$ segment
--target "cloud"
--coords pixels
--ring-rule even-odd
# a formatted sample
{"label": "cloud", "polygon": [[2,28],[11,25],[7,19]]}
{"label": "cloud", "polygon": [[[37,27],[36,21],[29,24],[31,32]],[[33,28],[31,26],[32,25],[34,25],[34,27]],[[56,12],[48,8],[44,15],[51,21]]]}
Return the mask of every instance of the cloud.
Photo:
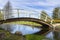
{"label": "cloud", "polygon": [[0,8],[2,9],[5,4],[6,4],[7,0],[0,0]]}
{"label": "cloud", "polygon": [[[53,13],[52,12],[55,7],[60,5],[60,1],[59,3],[60,0],[10,0],[11,3],[14,9],[15,8],[22,9],[31,11],[35,11],[40,12],[41,10],[45,10],[49,15]],[[8,0],[0,0],[0,8],[3,8],[6,3]]]}

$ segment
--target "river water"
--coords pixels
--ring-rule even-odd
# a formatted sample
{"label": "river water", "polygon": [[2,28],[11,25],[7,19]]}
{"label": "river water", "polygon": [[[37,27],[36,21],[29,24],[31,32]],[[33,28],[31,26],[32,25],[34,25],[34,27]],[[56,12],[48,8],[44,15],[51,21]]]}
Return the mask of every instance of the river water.
{"label": "river water", "polygon": [[[13,34],[17,32],[17,31],[22,33],[22,35],[31,34],[38,32],[42,30],[42,28],[38,28],[25,25],[12,24],[4,24],[0,25],[0,27],[11,32]],[[50,39],[53,40],[60,40],[60,31],[57,31],[54,30],[50,31],[47,35],[46,33],[45,37]]]}
{"label": "river water", "polygon": [[11,24],[4,24],[0,26],[2,27],[2,28],[9,31],[14,34],[16,31],[17,33],[17,31],[22,33],[22,35],[31,34],[35,33],[39,31],[42,31],[40,30],[42,29],[33,27],[25,25]]}

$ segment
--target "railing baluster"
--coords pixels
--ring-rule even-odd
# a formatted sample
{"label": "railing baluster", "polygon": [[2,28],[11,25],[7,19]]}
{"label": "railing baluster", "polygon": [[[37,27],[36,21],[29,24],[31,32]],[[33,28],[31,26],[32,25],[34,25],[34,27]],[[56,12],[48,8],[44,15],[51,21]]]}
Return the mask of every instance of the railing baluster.
{"label": "railing baluster", "polygon": [[52,19],[50,24],[53,24],[53,19]]}
{"label": "railing baluster", "polygon": [[19,9],[17,9],[18,19],[19,17]]}
{"label": "railing baluster", "polygon": [[44,20],[47,21],[47,15]]}
{"label": "railing baluster", "polygon": [[[26,11],[25,13],[25,10],[15,9],[10,9],[12,10],[16,10],[17,12],[17,18],[21,17],[18,15],[22,14],[22,17],[26,16],[24,17],[28,17],[31,18],[29,17],[33,18],[31,17],[36,18],[43,20],[47,22],[47,21],[52,22],[50,24],[54,23],[53,22],[51,18],[46,14],[43,14],[39,12],[36,13],[39,13],[39,15],[35,14],[35,12],[28,12]],[[3,14],[3,20],[6,20],[7,18],[5,12],[6,14],[5,10],[1,10]],[[26,15],[23,16],[23,15],[24,13]],[[13,13],[16,11],[12,12]],[[20,13],[20,12],[21,12],[22,13]],[[13,16],[14,16],[14,15],[13,14]],[[37,15],[37,16],[36,17],[36,15]],[[12,18],[12,17],[11,16],[11,18]],[[8,19],[9,19],[9,18],[8,17]]]}

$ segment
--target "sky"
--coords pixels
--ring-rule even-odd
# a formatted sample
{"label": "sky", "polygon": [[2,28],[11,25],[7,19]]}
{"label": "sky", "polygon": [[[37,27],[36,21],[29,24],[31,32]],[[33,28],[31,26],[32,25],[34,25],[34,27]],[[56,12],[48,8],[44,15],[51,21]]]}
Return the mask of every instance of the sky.
{"label": "sky", "polygon": [[60,5],[60,0],[0,0],[0,8],[2,9],[7,2],[10,1],[13,8],[22,9],[35,11],[41,12],[42,10],[46,11],[46,12],[50,17],[52,14],[52,12],[55,7],[59,7]]}

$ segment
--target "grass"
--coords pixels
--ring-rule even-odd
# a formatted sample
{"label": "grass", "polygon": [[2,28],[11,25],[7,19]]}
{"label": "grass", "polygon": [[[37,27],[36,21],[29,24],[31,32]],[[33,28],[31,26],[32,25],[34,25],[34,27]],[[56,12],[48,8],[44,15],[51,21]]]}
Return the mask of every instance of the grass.
{"label": "grass", "polygon": [[[0,34],[3,33],[4,33],[3,36],[3,38],[1,38],[1,34],[0,36],[0,40],[23,40],[23,37],[19,35],[12,34],[8,31],[6,31],[0,28]],[[33,34],[27,34],[29,35],[25,35],[25,39],[28,40],[45,40],[43,39],[47,40],[51,40],[50,39],[46,39],[45,36],[39,35],[35,34],[37,35]]]}
{"label": "grass", "polygon": [[26,40],[52,40],[44,37],[46,36],[39,35],[35,35],[31,34],[33,35],[26,35]]}
{"label": "grass", "polygon": [[[0,35],[0,40],[21,40],[22,36],[18,36],[18,35],[12,34],[9,32],[4,30],[1,30],[1,28],[0,28],[0,34],[2,34],[2,36]],[[3,37],[2,37],[3,36]]]}
{"label": "grass", "polygon": [[42,25],[34,22],[24,21],[18,21],[14,22],[6,23],[7,24],[21,24],[33,26],[42,26]]}

